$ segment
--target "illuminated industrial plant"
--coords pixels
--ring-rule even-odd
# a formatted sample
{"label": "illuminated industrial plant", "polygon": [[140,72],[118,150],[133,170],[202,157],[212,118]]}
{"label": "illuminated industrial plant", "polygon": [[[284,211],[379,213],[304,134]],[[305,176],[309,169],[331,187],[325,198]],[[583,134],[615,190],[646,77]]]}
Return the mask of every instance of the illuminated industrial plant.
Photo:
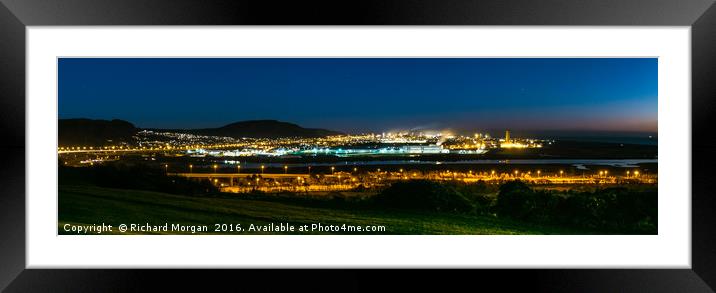
{"label": "illuminated industrial plant", "polygon": [[500,144],[500,148],[508,149],[515,148],[519,149],[524,148],[541,148],[542,146],[541,141],[532,139],[510,139],[510,131],[506,129],[505,133],[505,137]]}

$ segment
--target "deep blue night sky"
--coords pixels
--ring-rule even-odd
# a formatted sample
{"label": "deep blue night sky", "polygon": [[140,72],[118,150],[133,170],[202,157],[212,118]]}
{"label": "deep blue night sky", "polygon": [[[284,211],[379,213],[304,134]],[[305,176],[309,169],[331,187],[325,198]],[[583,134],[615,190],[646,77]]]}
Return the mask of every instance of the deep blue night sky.
{"label": "deep blue night sky", "polygon": [[59,62],[59,118],[124,119],[144,128],[192,128],[215,127],[242,120],[273,119],[296,123],[305,127],[316,127],[349,132],[384,131],[399,129],[450,129],[458,131],[471,131],[502,129],[525,130],[579,130],[656,132],[657,125],[657,58],[591,58],[585,59],[563,58],[368,58],[233,58],[229,59],[197,58],[61,58]]}

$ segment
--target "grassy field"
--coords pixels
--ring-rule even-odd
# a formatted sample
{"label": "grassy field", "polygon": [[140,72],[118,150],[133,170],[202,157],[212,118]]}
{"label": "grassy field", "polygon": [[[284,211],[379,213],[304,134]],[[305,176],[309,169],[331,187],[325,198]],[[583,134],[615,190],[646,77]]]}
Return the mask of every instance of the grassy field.
{"label": "grassy field", "polygon": [[[187,225],[206,225],[210,231],[201,234],[454,234],[469,235],[492,234],[591,234],[584,231],[558,227],[536,225],[479,215],[392,210],[368,208],[354,208],[348,203],[343,207],[329,207],[307,203],[242,198],[241,196],[224,196],[214,197],[186,196],[146,191],[106,188],[82,185],[66,186],[59,187],[59,213],[58,234],[77,234],[64,231],[65,224],[78,225],[108,224],[115,227],[114,232],[102,234],[191,234],[191,232],[148,232],[120,233],[115,229],[121,224],[142,224],[161,225],[165,223]],[[319,222],[324,225],[378,225],[385,226],[385,232],[295,232],[283,233],[271,232],[267,233],[245,231],[251,224],[260,225],[287,223],[294,225],[310,225]],[[214,232],[214,224],[241,224],[244,232]]]}

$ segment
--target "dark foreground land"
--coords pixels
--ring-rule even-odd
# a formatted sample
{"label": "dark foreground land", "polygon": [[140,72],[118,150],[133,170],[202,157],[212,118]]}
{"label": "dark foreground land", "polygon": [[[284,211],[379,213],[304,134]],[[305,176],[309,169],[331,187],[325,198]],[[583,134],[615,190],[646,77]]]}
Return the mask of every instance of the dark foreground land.
{"label": "dark foreground land", "polygon": [[[521,182],[510,182],[499,185],[482,184],[442,183],[419,180],[399,182],[384,190],[358,190],[318,194],[227,194],[219,192],[211,186],[166,176],[160,172],[141,169],[124,170],[81,168],[60,169],[58,234],[78,234],[64,229],[67,225],[112,225],[116,229],[102,234],[409,234],[657,234],[656,185],[646,185],[576,188],[568,190],[531,186]],[[116,230],[120,224],[161,225],[166,223],[190,227],[206,226],[207,231],[130,231],[122,233]],[[304,225],[311,227],[315,224],[338,226],[338,230],[278,231],[264,229],[272,224],[277,225],[283,223],[296,227]],[[115,172],[113,180],[100,180],[91,176],[76,176],[80,172],[102,173]],[[354,231],[351,226],[383,226],[375,231]],[[227,224],[228,228],[217,230],[215,224]],[[238,223],[244,231],[235,231]],[[259,229],[249,231],[252,224]]]}
{"label": "dark foreground land", "polygon": [[[317,204],[305,204],[267,200],[218,197],[196,197],[146,191],[114,189],[84,186],[62,186],[60,190],[60,216],[58,230],[60,234],[77,234],[63,231],[64,224],[88,225],[106,223],[116,227],[120,224],[147,224],[158,225],[166,223],[174,223],[184,225],[208,225],[209,231],[201,234],[580,234],[584,232],[579,230],[528,224],[485,216],[433,212],[368,209],[346,209]],[[249,231],[240,232],[215,232],[215,224],[239,224],[246,230],[251,224],[262,226],[287,222],[293,225],[310,225],[318,223],[325,225],[366,225],[385,226],[386,230],[362,233],[346,231],[311,231],[304,233]],[[124,233],[127,234],[192,234],[188,232],[170,232]],[[122,234],[116,232],[107,234]]]}

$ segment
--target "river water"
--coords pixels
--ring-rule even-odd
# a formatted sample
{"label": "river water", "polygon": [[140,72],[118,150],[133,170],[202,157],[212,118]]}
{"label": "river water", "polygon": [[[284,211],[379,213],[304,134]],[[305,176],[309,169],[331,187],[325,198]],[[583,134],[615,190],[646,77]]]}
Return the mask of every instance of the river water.
{"label": "river water", "polygon": [[231,160],[217,161],[217,163],[223,163],[223,165],[235,165],[240,164],[242,168],[258,168],[262,166],[269,168],[282,168],[287,165],[289,168],[315,166],[364,166],[387,165],[490,165],[503,164],[526,165],[551,164],[564,165],[572,165],[580,169],[587,169],[586,165],[595,165],[619,167],[637,167],[641,164],[646,163],[657,163],[658,159],[516,159],[514,160],[474,160],[452,161],[414,160],[395,160],[361,161],[330,162],[310,163],[267,163],[243,162]]}

